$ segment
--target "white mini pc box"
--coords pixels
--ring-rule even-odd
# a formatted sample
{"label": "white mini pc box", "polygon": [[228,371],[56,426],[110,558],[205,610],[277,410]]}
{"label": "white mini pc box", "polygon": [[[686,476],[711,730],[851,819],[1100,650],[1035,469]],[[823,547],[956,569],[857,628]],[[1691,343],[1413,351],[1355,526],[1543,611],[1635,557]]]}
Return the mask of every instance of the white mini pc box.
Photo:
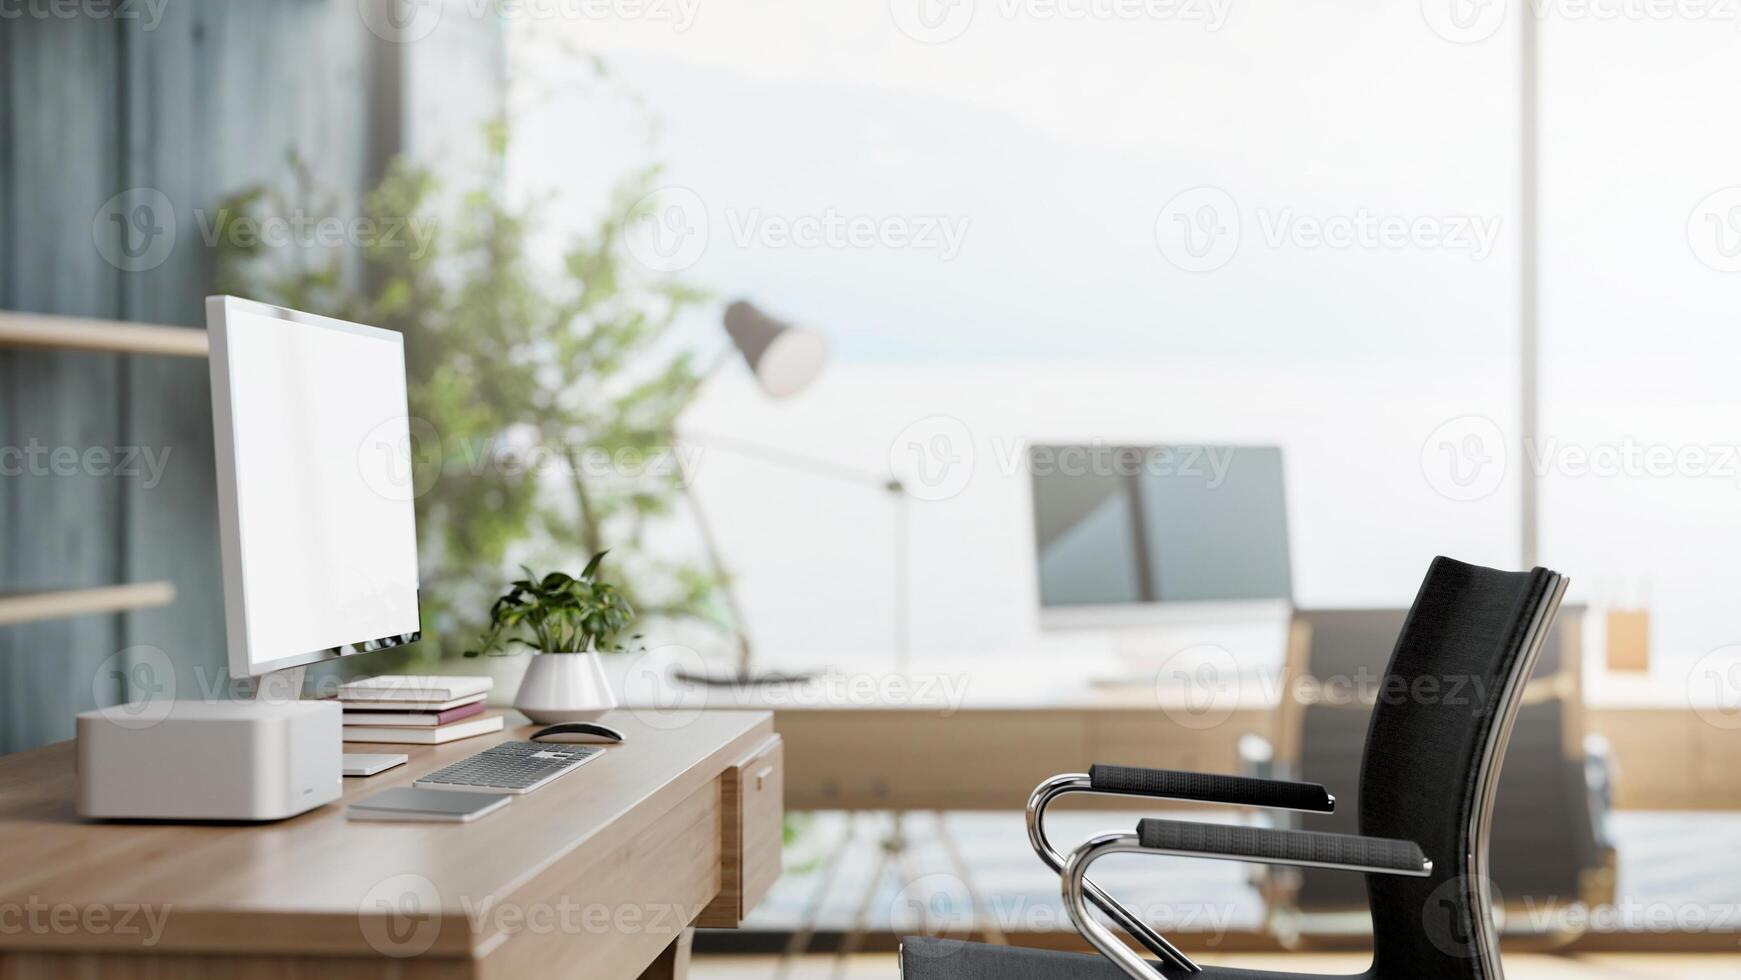
{"label": "white mini pc box", "polygon": [[284,819],[337,800],[342,794],[342,711],[334,701],[255,700],[251,701],[149,701],[86,712],[77,716],[77,810],[86,818],[265,821]]}

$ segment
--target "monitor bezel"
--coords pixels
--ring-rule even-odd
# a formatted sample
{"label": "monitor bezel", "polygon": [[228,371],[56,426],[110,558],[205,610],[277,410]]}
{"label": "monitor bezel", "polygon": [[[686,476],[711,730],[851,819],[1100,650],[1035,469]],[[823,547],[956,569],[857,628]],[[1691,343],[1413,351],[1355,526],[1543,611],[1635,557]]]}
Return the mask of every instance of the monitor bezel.
{"label": "monitor bezel", "polygon": [[421,586],[415,592],[417,631],[384,637],[360,638],[347,644],[261,661],[253,661],[248,640],[245,581],[240,530],[240,496],[237,475],[237,444],[233,420],[231,395],[233,384],[227,339],[231,313],[246,313],[388,341],[398,346],[403,365],[404,336],[398,332],[227,295],[207,296],[206,302],[214,444],[228,665],[232,677],[257,677],[275,672],[414,643],[422,637]]}
{"label": "monitor bezel", "polygon": [[[1271,618],[1280,610],[1292,610],[1295,600],[1296,570],[1294,566],[1293,522],[1288,512],[1289,496],[1286,490],[1288,452],[1280,442],[1225,442],[1197,439],[1183,439],[1152,442],[1106,442],[1097,440],[1037,439],[1026,445],[1023,456],[1031,462],[1034,451],[1082,448],[1089,451],[1150,453],[1162,449],[1186,446],[1210,446],[1234,450],[1273,450],[1279,454],[1283,484],[1283,544],[1288,571],[1288,596],[1252,596],[1235,598],[1141,599],[1124,602],[1046,603],[1038,566],[1039,553],[1037,536],[1030,541],[1033,564],[1033,598],[1036,623],[1040,632],[1137,629],[1197,622],[1245,621]],[[1037,482],[1032,476],[1026,483],[1030,535],[1036,535]],[[1144,560],[1140,547],[1137,561]]]}

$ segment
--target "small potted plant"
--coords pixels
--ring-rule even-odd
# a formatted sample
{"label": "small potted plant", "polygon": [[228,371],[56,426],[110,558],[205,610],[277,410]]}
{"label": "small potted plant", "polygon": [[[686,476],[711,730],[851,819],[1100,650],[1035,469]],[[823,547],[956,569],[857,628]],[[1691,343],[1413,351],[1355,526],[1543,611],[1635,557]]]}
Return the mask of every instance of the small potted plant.
{"label": "small potted plant", "polygon": [[635,612],[616,587],[599,579],[598,569],[607,552],[599,552],[577,577],[556,571],[541,577],[522,565],[527,577],[517,581],[492,605],[490,627],[480,640],[480,648],[465,652],[466,657],[513,654],[517,645],[537,654],[530,663],[514,701],[514,707],[538,724],[594,720],[618,705],[598,657],[599,651],[622,651],[621,636],[632,620]]}

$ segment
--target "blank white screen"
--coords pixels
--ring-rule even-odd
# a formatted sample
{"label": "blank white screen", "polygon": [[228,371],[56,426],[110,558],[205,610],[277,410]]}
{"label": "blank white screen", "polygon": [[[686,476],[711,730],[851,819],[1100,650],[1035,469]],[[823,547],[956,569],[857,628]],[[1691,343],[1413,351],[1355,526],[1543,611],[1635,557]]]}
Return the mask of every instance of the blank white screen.
{"label": "blank white screen", "polygon": [[417,559],[403,345],[397,335],[296,322],[244,311],[228,307],[226,338],[234,448],[237,522],[249,663],[257,665],[419,630]]}

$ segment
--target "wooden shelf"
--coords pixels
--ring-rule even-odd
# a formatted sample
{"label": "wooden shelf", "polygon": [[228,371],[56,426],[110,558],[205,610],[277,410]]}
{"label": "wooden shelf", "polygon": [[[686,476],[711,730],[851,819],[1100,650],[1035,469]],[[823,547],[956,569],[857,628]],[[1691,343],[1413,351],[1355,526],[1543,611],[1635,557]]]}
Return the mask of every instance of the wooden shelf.
{"label": "wooden shelf", "polygon": [[168,605],[174,601],[177,591],[171,582],[161,581],[82,589],[6,594],[0,592],[0,626],[43,620],[66,618],[90,614],[103,614]]}
{"label": "wooden shelf", "polygon": [[208,337],[205,330],[45,314],[0,311],[0,346],[15,346],[100,352],[146,354],[203,358],[209,356]]}

